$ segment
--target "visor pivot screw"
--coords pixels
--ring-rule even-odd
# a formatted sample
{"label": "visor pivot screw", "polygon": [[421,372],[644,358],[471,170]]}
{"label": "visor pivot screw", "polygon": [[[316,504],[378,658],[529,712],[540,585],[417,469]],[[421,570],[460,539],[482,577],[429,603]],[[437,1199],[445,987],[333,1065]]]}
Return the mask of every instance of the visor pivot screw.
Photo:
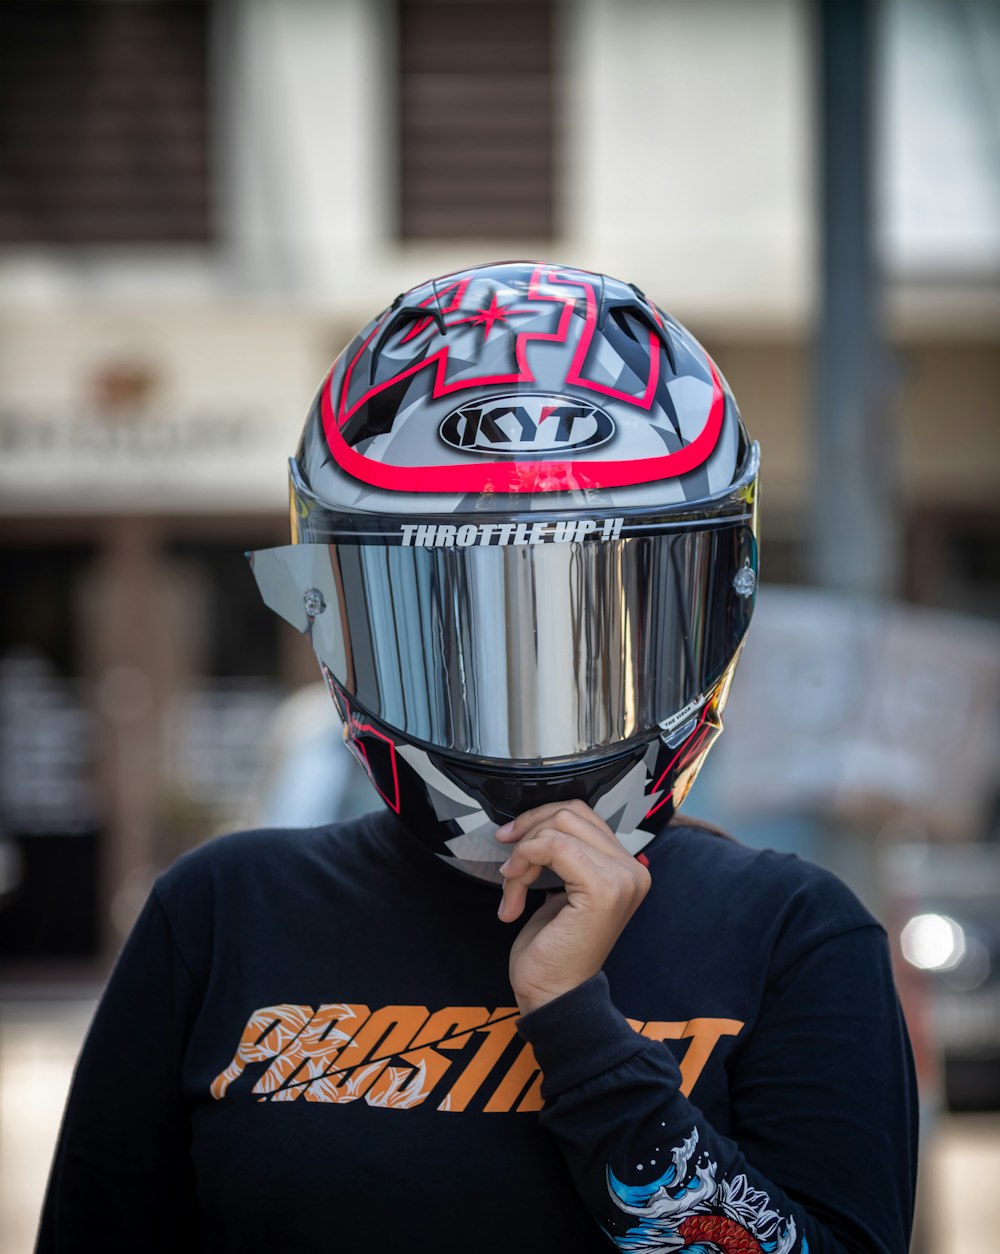
{"label": "visor pivot screw", "polygon": [[307,615],[310,619],[314,619],[326,610],[326,602],[322,592],[318,589],[313,587],[306,590],[303,596],[304,609]]}
{"label": "visor pivot screw", "polygon": [[757,582],[756,575],[747,559],[742,567],[733,578],[733,586],[738,596],[745,598],[752,596],[756,590]]}

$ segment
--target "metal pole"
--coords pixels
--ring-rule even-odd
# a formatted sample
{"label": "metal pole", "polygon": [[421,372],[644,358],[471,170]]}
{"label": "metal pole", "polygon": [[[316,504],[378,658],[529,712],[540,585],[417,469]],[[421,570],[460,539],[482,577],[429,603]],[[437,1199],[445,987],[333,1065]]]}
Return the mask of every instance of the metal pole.
{"label": "metal pole", "polygon": [[840,591],[887,597],[895,593],[898,573],[898,542],[893,457],[882,382],[886,373],[880,337],[877,279],[873,257],[872,80],[874,5],[868,0],[819,0],[821,269],[821,303],[816,382],[818,391],[810,574],[815,582]]}

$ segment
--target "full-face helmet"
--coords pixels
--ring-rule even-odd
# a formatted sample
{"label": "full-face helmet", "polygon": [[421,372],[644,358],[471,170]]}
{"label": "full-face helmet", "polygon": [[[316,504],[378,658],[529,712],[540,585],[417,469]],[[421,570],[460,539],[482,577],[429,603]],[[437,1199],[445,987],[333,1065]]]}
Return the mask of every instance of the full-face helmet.
{"label": "full-face helmet", "polygon": [[309,638],[342,719],[347,741],[385,804],[441,857],[495,882],[507,852],[492,839],[496,826],[545,801],[581,799],[594,808],[631,852],[638,853],[683,801],[714,739],[757,593],[756,492],[759,458],[719,369],[688,331],[631,285],[594,273],[543,263],[513,262],[481,266],[429,281],[402,295],[367,325],[334,363],[311,409],[291,470],[292,544],[250,555],[264,601]]}

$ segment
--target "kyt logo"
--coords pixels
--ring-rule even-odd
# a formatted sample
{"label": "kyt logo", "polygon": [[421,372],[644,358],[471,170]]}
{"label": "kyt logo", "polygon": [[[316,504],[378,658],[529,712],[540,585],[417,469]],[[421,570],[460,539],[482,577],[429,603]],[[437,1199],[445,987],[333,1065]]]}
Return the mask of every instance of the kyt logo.
{"label": "kyt logo", "polygon": [[615,429],[611,417],[593,404],[545,395],[517,394],[467,403],[449,414],[440,424],[440,436],[450,446],[462,451],[490,456],[511,456],[528,454],[532,457],[550,457],[599,446],[611,438]]}

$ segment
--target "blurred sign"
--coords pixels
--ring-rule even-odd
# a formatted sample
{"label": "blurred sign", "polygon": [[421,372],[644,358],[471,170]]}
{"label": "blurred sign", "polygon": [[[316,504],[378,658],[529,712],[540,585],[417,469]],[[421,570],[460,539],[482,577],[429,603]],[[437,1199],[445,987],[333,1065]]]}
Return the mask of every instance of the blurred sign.
{"label": "blurred sign", "polygon": [[179,693],[172,699],[166,721],[165,762],[166,786],[172,794],[202,805],[241,814],[258,769],[258,752],[261,729],[277,708],[282,695],[279,687],[262,679],[205,680],[198,688]]}
{"label": "blurred sign", "polygon": [[287,433],[257,413],[143,415],[141,419],[109,421],[105,415],[82,408],[71,414],[32,414],[22,411],[0,411],[0,495],[6,512],[39,512],[222,508],[281,509],[286,491],[283,469],[290,449]]}
{"label": "blurred sign", "polygon": [[294,449],[308,402],[341,337],[316,313],[271,302],[232,302],[209,300],[79,303],[66,299],[8,316],[0,309],[0,515],[284,511],[287,503],[287,458]]}
{"label": "blurred sign", "polygon": [[813,809],[875,809],[913,814],[920,822],[951,835],[979,836],[1000,789],[1000,630],[987,623],[914,607],[860,602],[814,590],[770,588],[761,595],[727,713],[727,760],[719,780],[721,800],[744,813]]}
{"label": "blurred sign", "polygon": [[24,648],[0,658],[0,829],[9,834],[76,834],[92,831],[98,820],[99,808],[94,781],[94,757],[97,740],[94,716],[79,700],[71,682],[59,676],[42,655]]}

